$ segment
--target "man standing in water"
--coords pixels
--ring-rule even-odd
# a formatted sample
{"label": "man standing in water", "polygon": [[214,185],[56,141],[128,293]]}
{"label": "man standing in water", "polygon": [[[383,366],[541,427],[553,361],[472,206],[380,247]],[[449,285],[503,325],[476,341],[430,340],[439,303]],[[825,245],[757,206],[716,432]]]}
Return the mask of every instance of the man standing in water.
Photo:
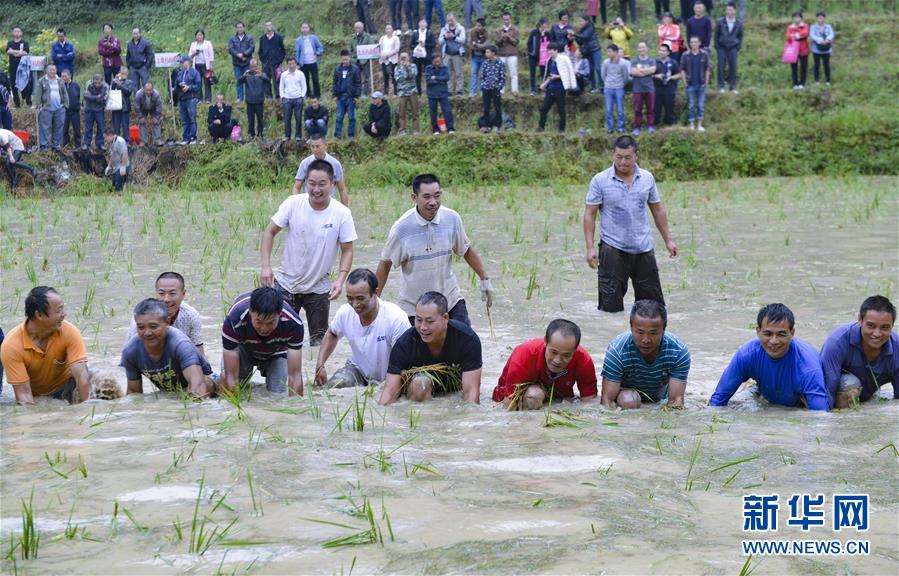
{"label": "man standing in water", "polygon": [[[562,319],[555,319],[548,325],[544,339],[535,338],[517,346],[508,359],[493,393],[493,401],[501,402],[510,410],[534,410],[542,408],[544,401],[552,395],[553,399],[573,398],[575,384],[582,401],[595,399],[597,392],[597,380],[595,366],[589,354],[580,344],[581,331],[575,323]],[[523,392],[517,393],[519,386],[527,386]]]}
{"label": "man standing in water", "polygon": [[302,160],[298,168],[292,193],[296,195],[306,191],[304,185],[308,176],[309,167],[314,160],[323,160],[329,163],[333,169],[335,185],[330,192],[332,198],[337,198],[337,190],[340,195],[340,201],[344,206],[348,206],[349,199],[345,181],[343,167],[339,160],[328,153],[327,144],[324,134],[315,133],[309,138],[308,143],[312,153]]}
{"label": "man standing in water", "polygon": [[[314,378],[316,386],[326,385],[330,388],[361,386],[384,381],[391,349],[402,335],[410,329],[406,314],[395,304],[381,300],[375,293],[377,288],[377,277],[370,269],[359,268],[350,273],[345,287],[347,302],[339,308],[320,346]],[[341,337],[345,337],[351,348],[351,355],[343,367],[328,379],[325,365]]]}
{"label": "man standing in water", "polygon": [[788,307],[780,303],[773,303],[762,308],[757,315],[757,338],[741,346],[722,375],[714,392],[709,401],[709,406],[725,406],[743,382],[752,379],[757,383],[761,396],[771,403],[790,407],[803,406],[813,410],[827,411],[830,407],[830,400],[825,387],[821,361],[815,349],[809,344],[794,337],[794,315]]}
{"label": "man standing in water", "polygon": [[127,394],[142,393],[142,376],[146,377],[162,391],[171,392],[187,388],[190,395],[196,399],[206,398],[215,392],[215,383],[211,378],[212,370],[209,364],[199,353],[191,341],[179,330],[169,325],[169,307],[160,300],[149,298],[142,301],[135,307],[134,318],[137,328],[137,335],[128,340],[122,351],[121,365],[125,370],[128,383]]}
{"label": "man standing in water", "polygon": [[690,354],[685,344],[674,335],[667,332],[667,312],[663,304],[653,300],[637,300],[631,310],[630,319],[630,331],[618,335],[608,346],[602,369],[602,404],[607,408],[635,409],[640,407],[644,401],[651,403],[665,401],[668,408],[682,408],[691,360]]}
{"label": "man standing in water", "polygon": [[[280,289],[285,301],[295,310],[305,309],[310,336],[309,345],[316,346],[320,343],[328,326],[329,303],[340,296],[353,259],[353,242],[357,236],[351,212],[345,205],[330,200],[334,181],[334,170],[326,160],[315,160],[309,165],[306,194],[290,195],[280,206],[263,233],[261,244],[261,283],[265,286],[274,286]],[[281,265],[276,271],[272,270],[270,260],[275,237],[283,228],[288,228]],[[337,255],[338,247],[341,252],[338,277],[332,283],[328,275]]]}
{"label": "man standing in water", "polygon": [[[479,404],[482,357],[481,343],[477,335],[465,324],[450,318],[446,297],[437,292],[429,291],[421,295],[416,304],[414,329],[410,329],[397,341],[390,354],[386,382],[379,399],[381,405],[393,404],[404,391],[410,401],[425,401],[437,396],[462,390],[463,398],[467,401]],[[403,373],[418,367],[441,365],[443,370],[456,372],[452,376],[429,374],[423,371],[411,376]]]}
{"label": "man standing in water", "polygon": [[[186,294],[186,287],[184,278],[180,273],[168,271],[161,274],[156,278],[155,287],[157,298],[168,306],[168,320],[169,326],[179,329],[194,345],[201,356],[205,359],[204,343],[202,335],[202,321],[198,311],[184,301]],[[137,335],[137,326],[133,316],[126,341]]]}
{"label": "man standing in water", "polygon": [[825,386],[835,408],[846,408],[856,401],[864,402],[877,395],[880,387],[892,382],[894,399],[899,399],[899,335],[893,329],[896,317],[896,308],[886,297],[878,295],[865,299],[860,308],[857,322],[842,325],[831,332],[821,350]]}
{"label": "man standing in water", "polygon": [[469,314],[456,277],[452,268],[454,254],[461,256],[477,275],[482,298],[488,308],[493,305],[494,291],[478,252],[471,246],[458,213],[441,205],[442,195],[439,179],[433,174],[420,174],[413,179],[411,196],[415,206],[402,215],[391,227],[377,270],[379,296],[383,290],[392,266],[401,267],[401,280],[398,304],[408,314],[410,323],[415,323],[416,303],[421,295],[428,291],[437,291],[447,300],[449,307],[449,318],[470,326]]}
{"label": "man standing in water", "polygon": [[0,348],[0,360],[6,372],[8,383],[13,386],[17,404],[34,404],[34,396],[48,396],[74,403],[76,387],[81,400],[89,399],[91,389],[88,369],[86,348],[79,330],[65,319],[66,315],[62,298],[53,287],[39,286],[31,290],[25,300],[26,319],[7,334]]}
{"label": "man standing in water", "polygon": [[[586,246],[586,259],[589,266],[598,270],[598,309],[608,312],[619,312],[624,310],[623,300],[629,278],[634,286],[635,300],[650,299],[665,305],[653,248],[652,234],[646,215],[646,204],[672,258],[678,257],[679,251],[669,232],[667,212],[660,198],[654,176],[637,165],[638,149],[636,140],[630,136],[621,136],[615,140],[612,166],[594,176],[589,186],[583,220],[583,229]],[[601,237],[598,250],[593,246],[597,211],[600,215]]]}

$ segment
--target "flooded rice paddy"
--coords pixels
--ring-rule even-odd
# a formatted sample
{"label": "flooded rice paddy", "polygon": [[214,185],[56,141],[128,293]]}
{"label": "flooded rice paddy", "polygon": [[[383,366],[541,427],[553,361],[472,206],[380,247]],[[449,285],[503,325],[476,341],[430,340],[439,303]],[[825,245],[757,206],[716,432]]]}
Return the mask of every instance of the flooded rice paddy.
{"label": "flooded rice paddy", "polygon": [[[556,412],[506,413],[489,399],[506,356],[519,341],[541,335],[548,321],[559,316],[577,321],[599,369],[609,340],[627,327],[626,316],[596,312],[596,275],[585,266],[581,221],[585,187],[448,189],[443,202],[459,211],[499,293],[492,311],[494,339],[468,267],[457,268],[485,354],[480,406],[465,405],[457,398],[379,408],[360,391],[340,390],[287,400],[258,393],[238,408],[220,399],[196,404],[159,394],[71,406],[45,400],[32,408],[15,407],[6,383],[0,408],[0,528],[4,571],[24,573],[415,573],[531,573],[738,574],[746,561],[739,546],[742,538],[870,540],[869,556],[753,557],[758,574],[895,574],[899,565],[899,426],[899,402],[877,398],[855,410],[826,414],[764,406],[743,390],[725,410],[705,406],[723,368],[740,343],[755,336],[751,324],[760,305],[783,300],[797,313],[796,335],[819,347],[830,328],[852,320],[863,297],[879,292],[896,300],[899,221],[896,178],[808,178],[666,184],[660,187],[682,255],[676,262],[658,253],[671,330],[689,345],[693,359],[684,411],[666,412],[652,406],[626,413],[604,411],[595,404],[565,403]],[[174,269],[188,277],[188,301],[202,313],[207,352],[215,367],[220,360],[220,320],[233,297],[255,286],[260,232],[285,192],[186,192],[2,201],[0,323],[7,331],[22,319],[26,291],[35,284],[53,284],[64,297],[70,320],[82,330],[94,368],[115,370],[133,304],[153,293],[153,279],[162,270]],[[788,497],[798,493],[870,494],[870,530],[833,532],[828,504],[827,526],[806,532],[786,526]],[[358,233],[354,265],[375,268],[390,223],[410,205],[407,190],[349,191]],[[742,495],[780,494],[780,532],[755,536],[742,532]],[[32,495],[33,523],[40,537],[37,559],[22,560],[22,503]],[[329,362],[330,371],[342,364],[348,349],[343,343]],[[317,349],[305,350],[304,370],[310,377]],[[393,275],[384,294],[390,300],[399,280]]]}

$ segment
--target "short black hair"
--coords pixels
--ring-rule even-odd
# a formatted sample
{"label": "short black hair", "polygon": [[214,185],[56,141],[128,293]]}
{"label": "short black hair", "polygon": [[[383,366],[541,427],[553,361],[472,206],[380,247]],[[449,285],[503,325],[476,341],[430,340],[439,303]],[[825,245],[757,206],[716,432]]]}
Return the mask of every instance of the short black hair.
{"label": "short black hair", "polygon": [[244,25],[244,22],[241,20],[237,20],[235,23],[235,27],[239,25]]}
{"label": "short black hair", "polygon": [[734,8],[736,8],[736,3],[732,0],[730,0],[726,3],[725,8],[729,7]]}
{"label": "short black hair", "polygon": [[113,136],[117,135],[116,131],[111,127],[107,127],[104,131],[104,134],[108,136]]}
{"label": "short black hair", "polygon": [[506,10],[502,12],[501,17],[508,16],[512,17],[510,11]]}
{"label": "short black hair", "polygon": [[562,42],[550,42],[547,47],[548,50],[554,50],[558,52],[562,52],[563,51],[566,44]]}
{"label": "short black hair", "polygon": [[[326,142],[326,138],[323,134],[316,132],[309,137],[307,143],[311,143],[315,141],[319,141]],[[318,99],[314,96],[311,96],[309,100]]]}
{"label": "short black hair", "polygon": [[546,330],[544,340],[547,344],[554,333],[560,332],[565,337],[573,336],[576,341],[576,346],[579,346],[581,338],[581,331],[577,324],[568,320],[559,318],[550,322]]}
{"label": "short black hair", "polygon": [[548,18],[544,16],[539,19],[537,26],[538,27],[549,22],[549,20]]}
{"label": "short black hair", "polygon": [[436,305],[438,313],[442,315],[448,313],[448,303],[445,297],[442,293],[435,291],[427,291],[420,296],[416,303],[416,306],[420,305],[425,306],[431,304]]}
{"label": "short black hair", "polygon": [[166,323],[168,323],[168,306],[163,302],[155,298],[148,298],[139,302],[134,309],[134,317],[148,315],[156,315]]}
{"label": "short black hair", "polygon": [[195,32],[195,37],[197,33],[202,33],[204,36],[205,39],[205,32],[203,28],[198,28]]}
{"label": "short black hair", "polygon": [[757,316],[757,327],[760,329],[764,321],[774,324],[786,320],[790,329],[794,329],[795,321],[794,314],[785,304],[779,303],[773,303],[765,306],[760,310]]}
{"label": "short black hair", "polygon": [[629,135],[623,135],[616,138],[612,149],[633,149],[636,153],[638,150],[638,144],[636,139]]}
{"label": "short black hair", "polygon": [[886,312],[890,314],[895,324],[896,317],[896,309],[889,299],[881,295],[875,295],[867,298],[862,302],[859,313],[859,318],[862,319],[868,311],[882,312]]}
{"label": "short black hair", "polygon": [[475,22],[484,26],[486,26],[486,22],[485,18],[477,18]]}
{"label": "short black hair", "polygon": [[824,11],[823,10],[816,12],[816,17],[825,17],[826,19],[826,15]]}
{"label": "short black hair", "polygon": [[30,319],[34,319],[39,311],[42,315],[47,315],[49,311],[49,302],[48,295],[51,293],[58,294],[55,288],[47,286],[37,286],[30,291],[25,301],[25,308],[26,318]]}
{"label": "short black hair", "polygon": [[290,61],[292,61],[296,62],[296,58],[293,56],[288,56],[286,60],[289,64]]}
{"label": "short black hair", "polygon": [[106,26],[110,27],[111,30],[114,30],[114,26],[109,22],[105,22],[102,27],[103,28],[107,27]]}
{"label": "short black hair", "polygon": [[252,291],[250,298],[249,310],[264,316],[268,316],[281,313],[283,306],[283,297],[279,289],[268,286],[261,286]]}
{"label": "short black hair", "polygon": [[180,283],[182,291],[186,288],[185,278],[180,274],[176,272],[171,271],[167,271],[160,274],[156,279],[155,283],[157,283],[161,280],[166,279],[175,279]]}
{"label": "short black hair", "polygon": [[341,57],[346,56],[350,56],[350,53],[347,49],[343,49],[340,51],[340,55]]}
{"label": "short black hair", "polygon": [[307,175],[314,171],[318,171],[325,172],[328,176],[329,180],[334,181],[334,170],[332,166],[328,161],[316,159],[310,163],[307,171]]}
{"label": "short black hair", "polygon": [[412,187],[413,193],[418,194],[422,185],[425,184],[429,184],[440,183],[439,178],[435,174],[431,173],[424,173],[418,175],[413,178],[412,183]]}
{"label": "short black hair", "polygon": [[635,301],[630,313],[629,323],[633,324],[635,318],[638,317],[649,319],[662,318],[663,328],[667,328],[667,311],[665,306],[658,301],[645,299]]}
{"label": "short black hair", "polygon": [[64,34],[66,33],[65,29],[62,27],[58,27],[56,31],[57,34],[61,33]]}
{"label": "short black hair", "polygon": [[619,51],[619,47],[616,44],[612,43],[607,46],[607,50],[610,51],[616,52]]}
{"label": "short black hair", "polygon": [[792,15],[791,17],[797,17],[801,18],[803,17],[803,13],[800,11],[795,11]]}
{"label": "short black hair", "polygon": [[663,48],[670,53],[672,52],[671,46],[668,42],[664,42],[659,45],[660,50],[662,48]]}
{"label": "short black hair", "polygon": [[570,16],[570,14],[568,10],[563,9],[558,12],[558,19],[561,20],[563,16]]}
{"label": "short black hair", "polygon": [[497,48],[496,46],[491,44],[485,47],[485,51],[489,51],[493,53],[495,53],[497,52]]}
{"label": "short black hair", "polygon": [[378,283],[377,277],[370,269],[364,268],[357,268],[350,273],[346,280],[346,284],[357,284],[365,282],[370,286],[369,295],[374,294],[377,289]]}

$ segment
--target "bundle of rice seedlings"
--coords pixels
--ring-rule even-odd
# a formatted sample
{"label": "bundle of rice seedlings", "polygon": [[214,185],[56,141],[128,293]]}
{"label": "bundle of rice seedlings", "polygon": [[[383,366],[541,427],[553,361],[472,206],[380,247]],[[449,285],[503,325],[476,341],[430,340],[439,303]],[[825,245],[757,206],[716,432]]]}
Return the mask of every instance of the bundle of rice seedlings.
{"label": "bundle of rice seedlings", "polygon": [[536,380],[532,382],[528,382],[517,384],[513,393],[508,397],[510,401],[507,406],[507,411],[515,411],[521,409],[523,399],[525,391],[532,385],[537,385],[541,387],[548,398],[550,396],[546,386]]}
{"label": "bundle of rice seedlings", "polygon": [[449,366],[444,363],[439,363],[409,369],[402,372],[401,377],[401,393],[405,393],[413,378],[419,375],[426,375],[431,381],[433,386],[432,395],[437,396],[458,392],[462,390],[462,383],[461,370],[455,366]]}

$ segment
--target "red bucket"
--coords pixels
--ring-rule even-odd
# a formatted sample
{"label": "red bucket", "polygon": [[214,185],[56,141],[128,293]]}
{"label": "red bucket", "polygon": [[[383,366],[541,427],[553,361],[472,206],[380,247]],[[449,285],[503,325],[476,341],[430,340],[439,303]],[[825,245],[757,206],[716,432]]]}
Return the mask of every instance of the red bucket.
{"label": "red bucket", "polygon": [[437,123],[438,129],[441,133],[446,133],[447,131],[447,124],[445,119],[441,117],[437,119]]}
{"label": "red bucket", "polygon": [[140,130],[139,126],[131,125],[129,128],[130,143],[139,145],[141,143],[140,138]]}
{"label": "red bucket", "polygon": [[13,132],[16,136],[22,140],[23,144],[27,145],[31,137],[31,133],[26,131],[13,130]]}

